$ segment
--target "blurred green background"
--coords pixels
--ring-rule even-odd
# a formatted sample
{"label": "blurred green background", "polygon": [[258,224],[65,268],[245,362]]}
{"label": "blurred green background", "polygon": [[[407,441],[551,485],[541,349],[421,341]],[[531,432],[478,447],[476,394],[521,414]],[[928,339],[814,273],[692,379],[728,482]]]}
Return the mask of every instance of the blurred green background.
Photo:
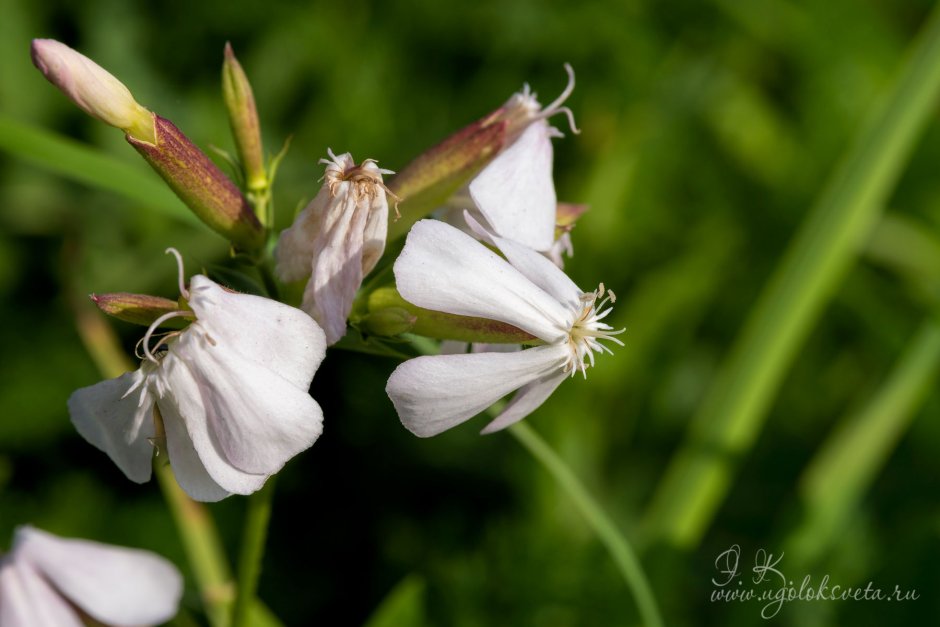
{"label": "blurred green background", "polygon": [[[925,0],[749,0],[434,2],[161,2],[0,0],[0,317],[0,548],[7,548],[14,525],[29,522],[50,531],[157,550],[190,571],[155,482],[137,487],[73,431],[64,404],[71,391],[101,378],[76,333],[72,307],[93,308],[85,293],[129,290],[175,297],[176,268],[163,249],[179,247],[192,270],[224,260],[226,244],[171,203],[139,200],[53,173],[14,141],[26,129],[51,130],[150,174],[119,132],[87,118],[42,78],[29,62],[29,39],[53,36],[80,50],[122,79],[141,103],[173,121],[199,145],[233,149],[218,86],[224,42],[230,40],[253,83],[269,152],[294,137],[275,189],[281,227],[316,191],[327,146],[397,171],[425,148],[495,108],[526,81],[548,102],[564,87],[563,62],[574,65],[579,83],[569,103],[583,132],[554,142],[559,197],[592,205],[573,233],[575,252],[566,269],[583,289],[602,281],[620,296],[612,320],[627,329],[625,347],[561,388],[528,422],[556,448],[640,551],[668,625],[759,625],[762,603],[712,603],[717,556],[739,543],[745,571],[759,548],[784,557],[779,566],[798,586],[804,575],[841,584],[918,590],[920,600],[900,603],[788,603],[773,620],[782,625],[923,625],[940,615],[940,506],[935,495],[940,468],[940,397],[934,394],[940,333],[933,321],[940,293],[940,129],[934,104],[901,176],[861,230],[857,257],[850,255],[789,358],[743,445],[716,453],[729,472],[727,489],[718,488],[713,515],[679,508],[683,520],[656,517],[665,475],[702,405],[787,248],[876,102],[895,76],[932,6]],[[326,415],[325,433],[313,448],[290,463],[279,480],[260,594],[287,625],[362,625],[397,585],[404,613],[386,624],[551,627],[639,625],[635,603],[605,550],[545,471],[506,433],[480,438],[481,419],[428,441],[402,429],[382,389],[395,361],[331,350],[312,387]],[[210,507],[234,558],[244,500],[237,496]],[[130,352],[142,329],[113,323]],[[183,604],[201,622],[198,596],[190,583]],[[682,539],[667,530],[692,528]],[[731,379],[719,390],[741,390]]]}

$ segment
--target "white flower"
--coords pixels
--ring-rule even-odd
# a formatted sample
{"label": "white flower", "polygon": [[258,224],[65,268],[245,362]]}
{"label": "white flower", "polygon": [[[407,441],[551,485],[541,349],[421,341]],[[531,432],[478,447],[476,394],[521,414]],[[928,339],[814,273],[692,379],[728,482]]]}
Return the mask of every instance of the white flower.
{"label": "white flower", "polygon": [[249,494],[257,490],[292,457],[311,446],[322,432],[322,412],[307,390],[326,350],[322,329],[302,311],[263,297],[228,292],[203,275],[192,276],[189,290],[179,289],[197,319],[184,330],[166,335],[158,345],[166,344],[166,351],[155,356],[148,347],[151,333],[165,318],[186,312],[170,313],[155,321],[144,340],[145,358],[139,370],[75,391],[68,401],[72,421],[82,436],[107,454],[131,480],[140,483],[150,480],[154,439],[165,435],[168,458],[179,484],[194,500],[217,501],[232,493]]}
{"label": "white flower", "polygon": [[594,352],[611,351],[600,342],[607,339],[622,345],[614,335],[620,333],[601,321],[612,311],[604,308],[614,296],[601,285],[597,291],[585,293],[544,256],[511,240],[480,233],[503,253],[505,260],[462,231],[440,221],[421,220],[410,231],[405,246],[394,267],[397,287],[403,298],[419,307],[458,315],[480,317],[504,322],[532,334],[544,344],[516,352],[488,352],[417,357],[402,364],[390,376],[386,389],[405,427],[420,437],[434,436],[471,418],[514,390],[519,390],[500,415],[482,431],[492,433],[519,421],[540,406],[565,378],[594,365]]}
{"label": "white flower", "polygon": [[547,119],[559,113],[567,114],[572,132],[577,132],[571,111],[562,105],[575,88],[573,68],[566,64],[569,80],[564,92],[544,109],[526,83],[522,91],[513,95],[497,114],[502,119],[508,120],[507,146],[461,190],[448,203],[448,207],[458,209],[457,220],[447,220],[460,228],[460,219],[463,209],[469,209],[474,216],[501,237],[511,239],[537,251],[550,254],[555,243],[557,200],[552,175],[553,153],[551,138],[563,136],[558,130],[548,124]]}
{"label": "white flower", "polygon": [[357,166],[349,152],[336,157],[330,149],[330,160],[324,159],[319,162],[327,164],[323,185],[318,194],[297,217],[292,226],[281,233],[275,253],[277,263],[276,271],[280,279],[287,282],[309,278],[304,293],[302,308],[322,326],[330,346],[346,334],[346,321],[351,310],[353,300],[364,276],[371,271],[383,253],[387,235],[388,207],[382,175],[392,172],[378,168],[374,160],[368,159]]}
{"label": "white flower", "polygon": [[118,547],[85,540],[64,539],[28,526],[17,528],[12,551],[0,559],[0,627],[80,627],[85,624],[79,612],[104,625],[155,625],[164,623],[176,615],[182,591],[182,580],[178,571],[170,562],[148,551]]}

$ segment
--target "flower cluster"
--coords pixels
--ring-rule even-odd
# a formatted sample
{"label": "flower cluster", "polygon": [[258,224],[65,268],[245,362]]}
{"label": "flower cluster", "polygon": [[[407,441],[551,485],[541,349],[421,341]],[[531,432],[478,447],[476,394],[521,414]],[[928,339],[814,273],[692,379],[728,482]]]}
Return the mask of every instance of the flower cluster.
{"label": "flower cluster", "polygon": [[[178,261],[179,297],[175,300],[144,294],[115,293],[92,296],[102,312],[148,327],[140,343],[138,369],[73,392],[67,408],[78,433],[108,456],[131,481],[148,482],[155,456],[169,464],[180,486],[194,499],[207,502],[255,492],[293,457],[312,446],[321,434],[324,416],[308,390],[330,344],[387,341],[408,332],[445,341],[448,351],[405,361],[392,372],[385,389],[406,429],[421,437],[433,436],[466,421],[515,391],[515,395],[483,432],[501,430],[535,411],[568,376],[584,375],[620,332],[604,322],[615,296],[603,286],[585,293],[561,269],[561,251],[571,254],[570,228],[586,208],[556,201],[551,138],[562,135],[547,119],[565,113],[572,131],[578,132],[565,102],[574,89],[574,73],[567,64],[568,84],[557,100],[543,108],[527,85],[498,109],[416,158],[393,178],[371,158],[357,164],[349,153],[328,151],[320,192],[278,237],[271,233],[271,188],[279,156],[265,165],[258,114],[247,77],[227,45],[223,70],[224,94],[238,154],[229,160],[241,168],[236,184],[168,120],[140,106],[124,85],[92,61],[56,41],[35,40],[32,59],[45,76],[87,113],[124,131],[129,142],[199,218],[231,243],[233,256],[254,266],[266,285],[265,294],[236,293],[201,273],[186,282],[180,252],[168,248]],[[73,624],[65,617],[73,605],[98,622],[149,623],[168,617],[168,598],[179,598],[179,584],[162,561],[76,541],[60,541],[34,530],[22,530],[11,555],[0,562],[0,622],[4,624]],[[70,566],[81,559],[105,565],[118,575],[131,567],[160,580],[151,585],[167,594],[143,602],[130,595],[105,602],[94,576],[83,581]],[[277,299],[280,289],[270,271],[272,260],[276,277],[285,283],[306,281],[298,309]],[[398,259],[383,261],[387,241],[410,227]],[[370,271],[393,268],[362,287]],[[395,201],[395,217],[389,216],[389,196]]]}

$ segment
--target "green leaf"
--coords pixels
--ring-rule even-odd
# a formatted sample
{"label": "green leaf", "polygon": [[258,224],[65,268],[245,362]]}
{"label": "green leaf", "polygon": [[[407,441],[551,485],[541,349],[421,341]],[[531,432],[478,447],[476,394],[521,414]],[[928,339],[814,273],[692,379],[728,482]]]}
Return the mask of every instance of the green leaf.
{"label": "green leaf", "polygon": [[142,207],[173,218],[196,224],[200,222],[158,177],[144,168],[112,157],[98,150],[52,132],[0,115],[0,148],[15,157],[80,183],[117,193],[137,203]]}
{"label": "green leaf", "polygon": [[401,581],[389,592],[364,625],[364,627],[420,627],[426,624],[425,607],[426,585],[423,578],[411,573]]}

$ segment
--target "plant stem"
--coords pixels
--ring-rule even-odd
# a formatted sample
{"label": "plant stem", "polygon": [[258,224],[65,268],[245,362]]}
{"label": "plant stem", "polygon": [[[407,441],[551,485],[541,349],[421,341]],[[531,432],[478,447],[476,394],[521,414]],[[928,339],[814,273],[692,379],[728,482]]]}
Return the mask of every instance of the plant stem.
{"label": "plant stem", "polygon": [[157,457],[154,469],[166,502],[177,525],[187,557],[197,582],[206,615],[213,627],[227,627],[233,595],[233,585],[232,578],[215,525],[205,506],[190,499],[179,486],[169,464]]}
{"label": "plant stem", "polygon": [[533,430],[523,422],[518,422],[507,429],[554,478],[558,486],[566,492],[608,551],[633,594],[644,624],[648,627],[660,627],[664,624],[650,585],[637,556],[626,539],[614,523],[571,470],[562,458]]}
{"label": "plant stem", "polygon": [[940,5],[933,12],[890,90],[874,109],[793,241],[752,311],[731,352],[690,426],[683,446],[673,458],[644,521],[642,536],[646,542],[659,540],[687,549],[698,544],[730,487],[738,461],[750,449],[760,431],[768,409],[789,368],[840,281],[855,260],[911,152],[915,142],[933,112],[940,86]]}
{"label": "plant stem", "polygon": [[249,625],[249,613],[256,600],[256,593],[266,541],[275,485],[275,477],[271,476],[267,481],[263,488],[249,497],[238,567],[237,593],[233,612],[232,627],[245,627]]}

